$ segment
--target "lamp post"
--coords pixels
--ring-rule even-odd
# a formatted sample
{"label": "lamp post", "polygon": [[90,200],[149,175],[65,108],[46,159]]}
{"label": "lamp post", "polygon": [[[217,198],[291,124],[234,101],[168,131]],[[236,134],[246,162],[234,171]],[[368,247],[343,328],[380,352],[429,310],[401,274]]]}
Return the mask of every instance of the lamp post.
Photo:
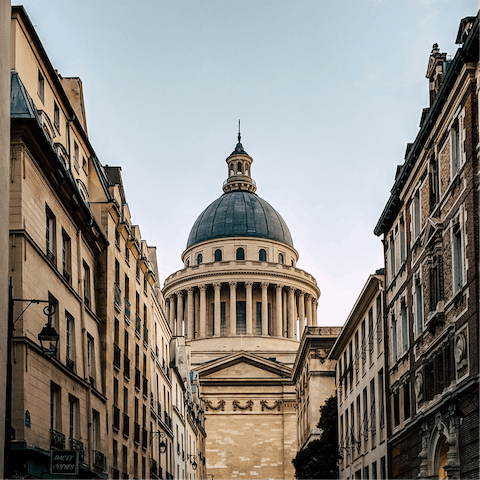
{"label": "lamp post", "polygon": [[[55,312],[55,305],[48,300],[28,299],[19,299],[13,298],[13,287],[12,278],[10,278],[8,301],[8,317],[7,340],[7,367],[6,390],[5,429],[5,446],[4,455],[5,477],[10,478],[12,472],[10,470],[12,430],[12,362],[11,358],[12,354],[12,343],[15,323],[32,304],[47,303],[43,310],[48,319],[46,324],[38,336],[40,341],[43,354],[50,357],[56,355],[59,336],[52,324],[52,317]],[[28,303],[19,316],[14,320],[14,306],[16,302],[21,303]]]}

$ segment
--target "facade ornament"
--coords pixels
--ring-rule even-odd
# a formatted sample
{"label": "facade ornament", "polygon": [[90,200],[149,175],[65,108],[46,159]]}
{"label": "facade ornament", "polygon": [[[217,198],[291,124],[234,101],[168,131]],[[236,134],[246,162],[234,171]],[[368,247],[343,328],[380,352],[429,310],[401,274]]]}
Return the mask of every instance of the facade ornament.
{"label": "facade ornament", "polygon": [[235,289],[237,286],[237,282],[235,281],[229,281],[230,290],[231,289]]}
{"label": "facade ornament", "polygon": [[218,292],[221,288],[221,283],[219,282],[217,282],[213,284],[214,290],[217,291],[218,289]]}
{"label": "facade ornament", "polygon": [[206,411],[212,410],[213,411],[217,411],[219,410],[223,411],[226,409],[224,408],[226,403],[225,400],[219,400],[219,401],[216,407],[214,407],[211,401],[206,399],[205,398],[204,403],[206,407]]}
{"label": "facade ornament", "polygon": [[251,400],[249,400],[247,401],[245,406],[241,406],[238,400],[234,400],[232,404],[233,404],[233,410],[235,411],[238,409],[244,411],[248,410],[251,411],[252,411],[252,407],[254,402]]}
{"label": "facade ornament", "polygon": [[414,389],[416,397],[417,402],[419,402],[423,400],[423,376],[422,372],[418,371],[415,376],[415,380]]}
{"label": "facade ornament", "polygon": [[327,358],[330,351],[330,349],[326,349],[320,348],[315,350],[315,356],[320,360],[321,364],[325,364],[324,363]]}
{"label": "facade ornament", "polygon": [[467,343],[465,336],[462,332],[457,335],[455,339],[454,350],[454,358],[458,368],[462,367],[466,363],[466,359]]}
{"label": "facade ornament", "polygon": [[274,406],[269,406],[267,402],[268,401],[262,400],[260,403],[262,411],[263,411],[266,409],[271,410],[275,410],[276,408],[279,412],[281,409],[282,401],[280,400],[276,400],[273,405]]}
{"label": "facade ornament", "polygon": [[250,280],[248,280],[244,282],[246,288],[249,287],[249,288],[253,287],[254,282]]}
{"label": "facade ornament", "polygon": [[261,285],[262,290],[265,289],[267,289],[269,287],[269,283],[267,282],[262,282]]}

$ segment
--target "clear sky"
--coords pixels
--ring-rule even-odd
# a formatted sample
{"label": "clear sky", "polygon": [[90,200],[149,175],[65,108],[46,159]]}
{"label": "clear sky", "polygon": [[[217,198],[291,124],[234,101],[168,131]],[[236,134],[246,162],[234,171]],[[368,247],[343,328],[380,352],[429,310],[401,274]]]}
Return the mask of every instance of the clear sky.
{"label": "clear sky", "polygon": [[157,248],[161,281],[182,266],[181,257],[192,225],[201,211],[222,194],[222,181],[228,177],[225,159],[235,148],[238,120],[242,122],[242,144],[253,158],[252,175],[258,186],[257,194],[270,203],[285,219],[301,258],[297,266],[314,275],[322,292],[317,313],[321,325],[343,325],[369,275],[384,265],[382,243],[372,232],[387,201],[397,165],[403,163],[407,143],[415,140],[423,107],[428,107],[428,80],[424,77],[433,43],[438,43],[441,51],[453,55],[458,47],[454,43],[460,19],[478,12],[478,0],[188,0],[104,1],[27,0],[13,4],[23,4],[52,62],[63,76],[79,76],[83,81],[89,137],[102,164],[120,165],[133,222],[140,225],[142,237]]}

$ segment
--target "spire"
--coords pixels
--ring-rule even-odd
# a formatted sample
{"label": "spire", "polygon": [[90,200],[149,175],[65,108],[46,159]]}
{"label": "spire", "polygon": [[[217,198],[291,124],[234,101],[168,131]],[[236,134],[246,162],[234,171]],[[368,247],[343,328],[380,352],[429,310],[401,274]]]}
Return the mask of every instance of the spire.
{"label": "spire", "polygon": [[235,149],[230,156],[240,154],[248,155],[249,154],[245,151],[241,142],[241,137],[240,122],[240,118],[239,120],[239,124],[238,137],[237,135],[238,142],[235,148]]}
{"label": "spire", "polygon": [[241,141],[241,137],[240,122],[240,118],[239,121],[239,125],[238,138],[237,136],[238,140],[238,143],[242,142]]}

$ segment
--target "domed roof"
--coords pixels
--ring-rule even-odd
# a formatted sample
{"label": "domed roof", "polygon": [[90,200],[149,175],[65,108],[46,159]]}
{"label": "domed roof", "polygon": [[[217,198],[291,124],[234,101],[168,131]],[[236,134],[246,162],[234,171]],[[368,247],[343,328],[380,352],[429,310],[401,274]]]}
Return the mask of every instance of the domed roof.
{"label": "domed roof", "polygon": [[288,228],[285,222],[278,212],[264,200],[254,193],[240,190],[234,190],[224,194],[208,206],[200,215],[195,222],[190,233],[187,244],[187,248],[199,243],[213,239],[231,237],[248,237],[263,238],[280,242],[293,247],[293,242]]}

